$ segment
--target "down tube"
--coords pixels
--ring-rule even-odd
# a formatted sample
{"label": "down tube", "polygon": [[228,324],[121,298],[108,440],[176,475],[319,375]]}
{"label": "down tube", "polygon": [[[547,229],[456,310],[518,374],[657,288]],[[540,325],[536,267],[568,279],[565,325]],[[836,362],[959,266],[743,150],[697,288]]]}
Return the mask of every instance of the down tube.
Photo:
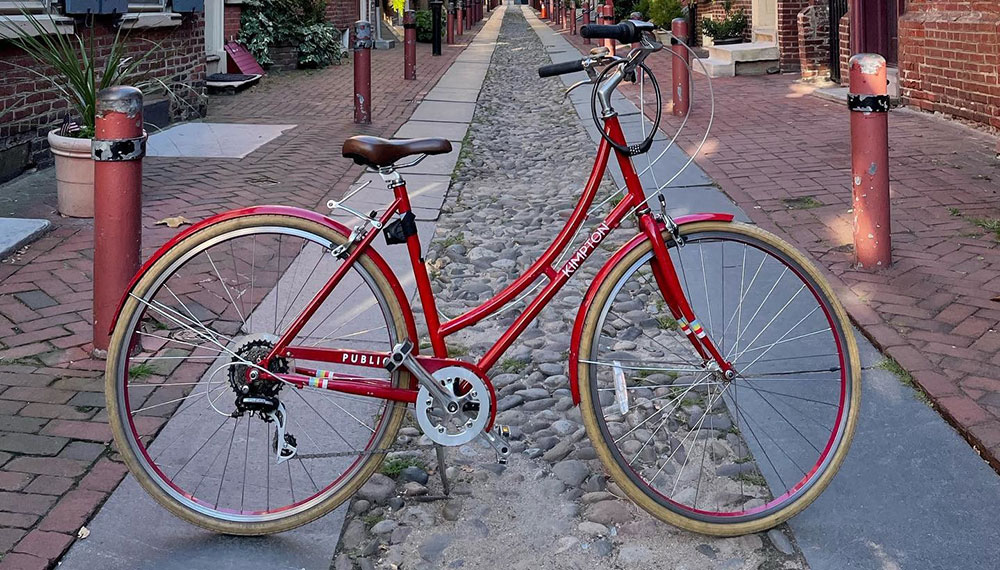
{"label": "down tube", "polygon": [[634,201],[629,193],[593,231],[591,235],[564,264],[560,269],[555,272],[555,276],[483,357],[477,365],[483,371],[489,370],[530,323],[597,248],[604,239],[617,228],[621,221],[634,206]]}

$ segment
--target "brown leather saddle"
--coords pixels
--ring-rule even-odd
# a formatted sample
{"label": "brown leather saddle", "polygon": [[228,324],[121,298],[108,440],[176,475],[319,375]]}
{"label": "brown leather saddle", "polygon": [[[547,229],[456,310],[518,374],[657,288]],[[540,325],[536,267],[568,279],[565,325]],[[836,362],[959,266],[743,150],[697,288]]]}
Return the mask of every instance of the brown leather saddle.
{"label": "brown leather saddle", "polygon": [[417,154],[434,155],[449,153],[452,149],[452,145],[448,140],[437,138],[423,138],[392,140],[369,136],[354,136],[347,139],[343,144],[342,153],[344,157],[353,159],[355,163],[377,168],[391,165],[403,158]]}

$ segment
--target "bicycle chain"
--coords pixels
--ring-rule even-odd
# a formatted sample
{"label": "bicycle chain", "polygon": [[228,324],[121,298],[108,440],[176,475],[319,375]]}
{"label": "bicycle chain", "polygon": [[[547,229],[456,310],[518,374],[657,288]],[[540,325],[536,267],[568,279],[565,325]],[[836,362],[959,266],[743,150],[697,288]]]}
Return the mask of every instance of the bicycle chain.
{"label": "bicycle chain", "polygon": [[338,452],[307,454],[296,454],[295,458],[306,459],[316,459],[342,457],[369,456],[374,455],[386,455],[393,452],[428,449],[433,449],[436,444],[427,444],[421,445],[396,445],[383,449],[367,451],[368,450],[358,450]]}

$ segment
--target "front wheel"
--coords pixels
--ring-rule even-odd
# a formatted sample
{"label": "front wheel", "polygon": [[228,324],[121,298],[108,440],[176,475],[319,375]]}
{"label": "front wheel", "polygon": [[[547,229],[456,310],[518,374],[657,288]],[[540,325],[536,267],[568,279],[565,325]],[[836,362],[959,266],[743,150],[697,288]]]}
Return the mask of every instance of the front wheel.
{"label": "front wheel", "polygon": [[[306,387],[300,389],[271,380],[246,382],[246,368],[262,360],[343,261],[330,253],[348,238],[328,226],[295,216],[267,214],[237,217],[204,227],[172,246],[143,274],[128,295],[111,338],[107,362],[106,391],[110,423],[119,450],[133,475],[146,491],[171,512],[189,522],[223,533],[253,535],[289,530],[331,511],[361,486],[381,463],[385,449],[392,444],[405,411],[405,404]],[[291,344],[322,348],[349,348],[386,351],[408,335],[402,309],[390,283],[373,260],[363,254],[302,328]],[[324,369],[370,377],[381,374],[397,386],[409,386],[408,373],[275,358],[270,364],[272,372]]]}
{"label": "front wheel", "polygon": [[668,308],[652,276],[653,245],[647,240],[623,257],[603,281],[586,312],[579,350],[578,368],[583,420],[600,459],[622,490],[636,503],[660,519],[691,531],[717,535],[737,535],[769,529],[799,512],[823,492],[845,457],[855,429],[860,402],[859,359],[850,324],[826,280],[799,252],[774,235],[755,227],[737,223],[705,222],[682,226],[683,246],[664,236],[685,295],[704,329],[738,374],[729,380],[713,362],[702,362]]}

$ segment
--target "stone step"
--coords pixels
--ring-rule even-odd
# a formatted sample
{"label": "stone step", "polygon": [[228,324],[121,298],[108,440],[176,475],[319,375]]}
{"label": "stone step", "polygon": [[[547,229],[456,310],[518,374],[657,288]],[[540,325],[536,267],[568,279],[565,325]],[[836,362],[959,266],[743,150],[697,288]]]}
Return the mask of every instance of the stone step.
{"label": "stone step", "polygon": [[700,64],[694,61],[692,66],[696,72],[705,74],[712,78],[723,77],[734,77],[736,73],[736,66],[734,62],[730,61],[725,61],[713,58],[699,58]]}
{"label": "stone step", "polygon": [[767,42],[752,42],[720,46],[716,45],[708,48],[710,58],[728,62],[764,61],[773,60],[778,60],[780,55],[778,48],[775,44]]}

